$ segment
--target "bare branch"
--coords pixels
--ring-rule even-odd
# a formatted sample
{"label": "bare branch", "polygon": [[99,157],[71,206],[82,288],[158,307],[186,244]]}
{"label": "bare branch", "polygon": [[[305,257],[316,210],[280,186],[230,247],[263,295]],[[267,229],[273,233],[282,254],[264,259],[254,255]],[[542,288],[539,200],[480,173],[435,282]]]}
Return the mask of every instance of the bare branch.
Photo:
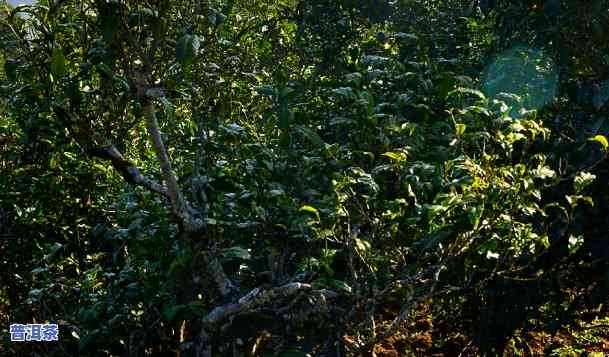
{"label": "bare branch", "polygon": [[143,187],[153,192],[168,198],[168,192],[166,187],[153,180],[150,179],[141,174],[140,170],[123,157],[116,147],[113,144],[95,152],[96,156],[100,157],[99,153],[103,153],[105,158],[109,159],[112,163],[113,167],[117,169],[125,179],[127,181]]}
{"label": "bare branch", "polygon": [[408,301],[404,304],[399,313],[394,319],[389,326],[378,334],[374,336],[364,343],[364,345],[360,347],[360,351],[365,351],[373,347],[377,343],[388,337],[394,335],[398,330],[401,323],[410,316],[411,313],[423,303],[435,296],[457,291],[465,290],[467,288],[449,286],[439,290],[437,288],[440,272],[445,268],[442,266],[437,266],[435,269],[433,279],[428,291],[422,295],[416,296],[413,294],[409,297]]}
{"label": "bare branch", "polygon": [[[167,187],[167,195],[169,199],[174,213],[181,222],[186,233],[188,234],[204,232],[205,227],[204,217],[187,201],[178,185],[176,177],[173,172],[166,148],[163,142],[152,99],[146,93],[147,84],[143,74],[137,72],[136,78],[137,91],[153,146],[156,155],[160,165],[161,173]],[[223,297],[230,297],[238,290],[234,283],[229,279],[217,258],[211,254],[207,253],[203,255],[208,272],[213,278],[220,292]]]}
{"label": "bare branch", "polygon": [[[242,312],[251,310],[259,306],[275,301],[275,300],[292,296],[300,292],[308,291],[312,291],[312,286],[309,284],[295,282],[286,284],[281,286],[266,290],[259,288],[254,289],[242,297],[236,302],[217,307],[210,312],[203,320],[203,324],[207,326],[214,325],[234,315]],[[337,296],[334,292],[326,290],[315,291],[327,298],[333,298]]]}
{"label": "bare branch", "polygon": [[238,288],[234,284],[227,276],[223,268],[217,258],[208,252],[205,252],[203,255],[204,262],[208,272],[212,277],[216,284],[220,293],[223,297],[227,297],[232,295],[238,291]]}
{"label": "bare branch", "polygon": [[[165,146],[162,139],[152,99],[143,95],[140,99],[149,134],[151,138],[154,150],[160,165],[161,173],[167,187],[168,197],[172,206],[174,213],[183,224],[186,231],[190,233],[199,232],[204,229],[205,224],[202,218],[184,197],[178,185],[176,176],[174,175]],[[140,77],[138,86],[144,86]]]}
{"label": "bare branch", "polygon": [[[141,186],[168,199],[168,193],[167,188],[155,181],[144,176],[136,166],[125,158],[115,145],[110,145],[103,147],[92,147],[87,141],[95,142],[92,138],[100,135],[82,121],[78,122],[66,109],[56,105],[53,109],[57,116],[71,133],[76,142],[91,156],[111,161],[112,165],[121,175],[129,183]],[[78,126],[78,130],[74,130],[73,125]]]}

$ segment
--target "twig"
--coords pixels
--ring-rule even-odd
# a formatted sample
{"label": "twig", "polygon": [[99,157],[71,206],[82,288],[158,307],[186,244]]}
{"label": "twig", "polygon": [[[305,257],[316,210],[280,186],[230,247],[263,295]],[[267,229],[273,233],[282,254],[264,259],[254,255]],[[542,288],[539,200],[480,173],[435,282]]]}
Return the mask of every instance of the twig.
{"label": "twig", "polygon": [[395,334],[400,326],[401,322],[405,320],[415,308],[425,301],[435,296],[454,291],[462,290],[464,288],[458,287],[448,287],[440,291],[436,291],[438,281],[440,272],[443,270],[444,266],[438,266],[434,274],[434,279],[431,287],[428,293],[425,294],[416,298],[411,296],[409,300],[402,308],[398,315],[392,322],[389,327],[366,342],[360,348],[360,352],[363,352],[371,348],[380,341]]}
{"label": "twig", "polygon": [[473,343],[473,341],[470,341],[463,349],[460,353],[458,357],[462,357],[464,354],[469,348]]}

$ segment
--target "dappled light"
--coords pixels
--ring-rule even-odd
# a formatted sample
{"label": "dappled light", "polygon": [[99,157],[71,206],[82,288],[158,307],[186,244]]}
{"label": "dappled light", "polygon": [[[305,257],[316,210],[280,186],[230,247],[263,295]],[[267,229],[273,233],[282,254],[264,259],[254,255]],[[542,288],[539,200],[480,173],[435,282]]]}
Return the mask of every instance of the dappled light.
{"label": "dappled light", "polygon": [[490,98],[496,98],[499,93],[507,93],[516,95],[520,102],[516,104],[528,109],[540,109],[554,100],[558,89],[558,70],[552,58],[541,50],[517,46],[497,55],[484,71],[481,77],[483,91]]}
{"label": "dappled light", "polygon": [[149,356],[204,357],[595,356],[609,355],[609,37],[609,0],[217,0],[195,1],[169,0],[44,0],[0,2],[0,356],[90,357]]}

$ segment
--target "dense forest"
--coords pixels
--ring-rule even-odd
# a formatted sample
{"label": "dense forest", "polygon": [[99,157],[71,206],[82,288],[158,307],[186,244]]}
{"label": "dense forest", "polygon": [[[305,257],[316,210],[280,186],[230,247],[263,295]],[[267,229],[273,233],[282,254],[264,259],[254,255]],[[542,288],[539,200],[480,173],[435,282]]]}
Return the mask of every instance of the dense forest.
{"label": "dense forest", "polygon": [[[346,356],[606,356],[609,348],[609,0],[42,0],[22,6],[0,2],[0,356]],[[57,341],[15,341],[12,324],[57,324]]]}

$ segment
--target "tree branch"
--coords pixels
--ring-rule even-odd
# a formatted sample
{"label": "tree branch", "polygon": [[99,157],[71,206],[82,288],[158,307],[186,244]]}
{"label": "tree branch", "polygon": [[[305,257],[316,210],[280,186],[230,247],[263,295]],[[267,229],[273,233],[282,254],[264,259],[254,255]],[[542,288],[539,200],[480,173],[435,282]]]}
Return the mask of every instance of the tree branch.
{"label": "tree branch", "polygon": [[[77,122],[71,113],[59,106],[54,106],[53,110],[59,119],[70,132],[76,141],[90,156],[99,158],[110,161],[114,167],[128,183],[141,186],[168,199],[168,193],[167,188],[155,181],[144,176],[139,169],[132,163],[124,158],[121,152],[117,149],[115,145],[110,145],[103,147],[92,147],[84,141],[89,140],[98,135],[91,127],[81,122]],[[77,125],[79,129],[75,132],[71,125]]]}
{"label": "tree branch", "polygon": [[90,150],[91,154],[94,156],[110,160],[113,166],[123,177],[127,182],[141,186],[152,192],[159,194],[169,199],[167,188],[155,181],[148,178],[141,174],[140,170],[130,162],[126,160],[114,145],[113,145],[102,148]]}
{"label": "tree branch", "polygon": [[[148,131],[158,161],[160,166],[161,174],[167,188],[167,195],[175,215],[181,223],[187,237],[200,237],[201,233],[205,231],[206,223],[203,216],[185,198],[179,187],[176,177],[173,172],[166,148],[164,144],[156,115],[153,99],[147,92],[150,87],[148,77],[151,66],[147,57],[141,57],[146,64],[144,69],[149,72],[134,71],[133,76],[137,97],[142,108]],[[222,297],[227,298],[232,296],[238,289],[233,282],[229,279],[220,263],[216,257],[207,252],[203,255],[208,273],[212,276]],[[143,50],[138,42],[131,38],[130,39],[137,52],[142,54]]]}
{"label": "tree branch", "polygon": [[414,292],[415,288],[411,288],[412,294],[408,299],[408,301],[402,307],[398,315],[393,320],[389,326],[379,333],[374,335],[369,339],[359,348],[360,352],[365,352],[384,339],[394,335],[398,330],[402,322],[409,317],[411,313],[423,303],[428,300],[436,296],[457,291],[465,290],[467,288],[449,286],[439,290],[437,288],[440,272],[445,268],[441,265],[435,268],[434,276],[428,291],[421,295],[415,297]]}
{"label": "tree branch", "polygon": [[[202,218],[184,197],[178,185],[176,176],[174,175],[165,146],[162,139],[154,107],[154,103],[150,97],[143,95],[140,99],[149,135],[150,135],[154,150],[160,165],[161,173],[167,187],[168,196],[174,213],[183,224],[186,232],[191,233],[196,233],[204,230],[205,224]],[[146,88],[142,82],[143,78],[139,78],[138,88]],[[141,89],[137,91],[142,93]]]}
{"label": "tree branch", "polygon": [[[259,288],[255,288],[247,294],[240,298],[237,302],[228,304],[214,308],[208,315],[204,317],[203,322],[204,326],[212,326],[234,315],[242,312],[251,310],[257,307],[274,301],[278,299],[289,297],[301,292],[313,290],[310,284],[294,282],[270,289],[266,290]],[[326,298],[335,298],[339,295],[329,290],[319,290],[318,292]]]}
{"label": "tree branch", "polygon": [[217,258],[208,252],[204,252],[203,255],[204,263],[207,269],[208,273],[212,277],[216,284],[220,293],[224,297],[229,297],[238,292],[238,288],[234,284],[227,276],[223,268]]}

